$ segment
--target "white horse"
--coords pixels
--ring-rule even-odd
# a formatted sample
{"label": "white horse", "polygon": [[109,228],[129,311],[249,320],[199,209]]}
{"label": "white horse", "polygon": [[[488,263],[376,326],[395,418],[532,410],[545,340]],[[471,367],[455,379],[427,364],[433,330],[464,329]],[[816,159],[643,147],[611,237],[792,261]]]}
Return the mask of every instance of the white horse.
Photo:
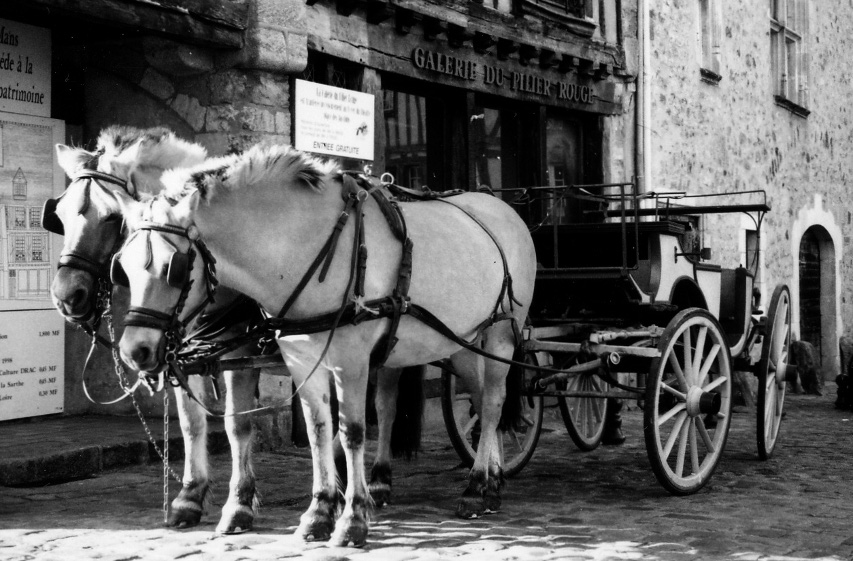
{"label": "white horse", "polygon": [[[101,131],[95,152],[59,145],[57,151],[60,163],[73,181],[55,204],[49,205],[43,219],[46,227],[65,235],[60,266],[52,286],[54,302],[58,310],[71,321],[82,322],[92,318],[100,277],[106,275],[112,254],[124,238],[123,223],[126,216],[140,214],[145,205],[137,201],[158,193],[164,188],[159,178],[166,169],[199,164],[206,159],[206,150],[201,146],[178,139],[171,131],[160,128],[142,130],[130,127],[110,127]],[[254,408],[258,379],[258,370],[247,370],[223,372],[226,389],[226,429],[231,447],[233,468],[228,497],[217,529],[217,533],[233,533],[251,530],[256,512],[257,497],[251,459],[252,426],[248,416],[233,414]],[[184,528],[198,524],[209,497],[209,464],[207,448],[207,416],[201,406],[176,388],[175,395],[185,448],[183,488],[172,502],[168,525]],[[402,431],[395,431],[392,441],[392,426],[395,422],[398,371],[388,371],[378,378],[377,403],[380,437],[370,485],[371,494],[380,505],[388,502],[391,494],[391,457],[416,451],[419,429],[416,413],[408,416],[415,423]],[[238,293],[224,288],[206,312],[213,317],[220,317],[228,326],[218,338],[227,339],[245,331],[248,322],[258,320],[256,306],[242,301]],[[401,398],[406,407],[420,411],[422,397],[406,391]],[[224,356],[256,355],[257,347],[248,344]],[[202,395],[202,379],[194,375],[189,382],[193,393]],[[92,177],[92,169],[108,175]],[[221,317],[220,310],[230,310],[229,315]],[[117,294],[121,301],[123,288],[118,287]]]}
{"label": "white horse", "polygon": [[[243,155],[211,161],[198,168],[171,172],[164,176],[168,197],[155,200],[141,227],[146,231],[130,238],[120,252],[120,262],[130,280],[132,306],[175,318],[202,296],[205,267],[192,267],[192,285],[168,286],[162,272],[178,253],[187,253],[202,241],[214,256],[220,282],[252,297],[273,315],[290,299],[286,318],[302,326],[320,316],[330,318],[343,306],[365,318],[377,311],[376,301],[400,290],[402,245],[374,200],[350,189],[353,184],[331,166],[285,146],[255,147]],[[479,355],[404,312],[395,335],[389,332],[389,317],[337,327],[327,324],[295,334],[286,324],[276,324],[279,347],[299,389],[306,416],[314,466],[313,501],[302,517],[298,533],[307,540],[331,539],[335,545],[364,544],[368,530],[369,500],[363,464],[365,420],[365,393],[372,352],[392,335],[398,340],[385,361],[390,368],[421,364],[448,357],[469,388],[481,388],[472,393],[483,426],[476,459],[456,514],[473,518],[499,507],[503,475],[496,431],[505,395],[507,364]],[[413,307],[430,311],[455,335],[472,341],[481,350],[508,359],[517,345],[517,326],[523,324],[533,292],[536,263],[534,246],[525,224],[512,208],[493,196],[467,192],[450,200],[400,204],[414,252],[409,296]],[[150,370],[161,367],[164,330],[147,327],[127,327],[120,343],[123,358],[137,369]],[[344,508],[337,522],[329,386],[333,378],[339,402],[340,430],[346,454],[348,477]],[[322,283],[310,272],[320,258],[331,264]],[[334,226],[343,222],[342,209],[354,217],[344,223],[337,243],[332,243]],[[363,213],[363,237],[357,234],[358,216]],[[364,268],[360,267],[363,252],[369,257]],[[186,295],[186,309],[178,303]],[[166,231],[156,225],[171,225]]]}

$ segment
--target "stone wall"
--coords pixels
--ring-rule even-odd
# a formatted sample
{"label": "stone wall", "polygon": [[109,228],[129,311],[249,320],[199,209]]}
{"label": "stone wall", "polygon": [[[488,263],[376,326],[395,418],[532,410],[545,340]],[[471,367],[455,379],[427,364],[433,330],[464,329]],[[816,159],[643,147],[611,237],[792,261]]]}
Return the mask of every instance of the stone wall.
{"label": "stone wall", "polygon": [[[849,74],[840,63],[853,56],[853,41],[844,30],[853,19],[853,6],[839,0],[810,4],[810,30],[807,40],[810,101],[808,118],[798,116],[775,103],[771,73],[769,21],[767,3],[722,3],[721,79],[717,85],[706,82],[700,77],[699,2],[684,0],[651,0],[651,139],[652,178],[648,189],[699,192],[766,189],[772,210],[763,223],[762,290],[766,306],[775,285],[785,282],[792,289],[795,335],[799,327],[798,287],[799,242],[808,226],[821,225],[834,250],[821,253],[831,261],[833,252],[838,266],[830,262],[825,269],[838,294],[824,294],[824,365],[836,363],[837,336],[844,334],[853,303],[850,284],[843,281],[850,276],[853,259],[846,247],[851,225],[846,183],[853,160],[849,100]],[[743,219],[733,228],[718,220],[707,221],[705,243],[714,247],[714,261],[730,267],[743,261]]]}

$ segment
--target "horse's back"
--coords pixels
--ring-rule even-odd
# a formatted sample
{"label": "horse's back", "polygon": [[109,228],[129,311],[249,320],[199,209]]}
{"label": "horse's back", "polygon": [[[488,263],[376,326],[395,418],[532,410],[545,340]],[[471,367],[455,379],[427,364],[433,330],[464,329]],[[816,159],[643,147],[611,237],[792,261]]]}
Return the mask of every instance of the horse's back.
{"label": "horse's back", "polygon": [[505,257],[515,299],[521,303],[516,314],[520,319],[525,316],[532,296],[536,265],[535,250],[527,226],[512,207],[494,196],[478,193],[466,193],[443,200],[426,202],[405,203],[402,206],[409,234],[414,243],[414,260],[411,296],[412,301],[424,305],[439,317],[452,317],[448,324],[475,326],[487,318],[494,308],[501,293],[504,277],[502,253]]}

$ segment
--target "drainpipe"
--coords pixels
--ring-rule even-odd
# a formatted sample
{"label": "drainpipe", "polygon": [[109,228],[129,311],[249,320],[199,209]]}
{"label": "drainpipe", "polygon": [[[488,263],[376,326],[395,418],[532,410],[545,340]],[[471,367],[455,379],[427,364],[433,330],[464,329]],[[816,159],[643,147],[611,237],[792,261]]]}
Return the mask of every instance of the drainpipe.
{"label": "drainpipe", "polygon": [[635,136],[635,172],[637,176],[637,193],[643,193],[654,188],[651,178],[651,161],[650,154],[651,132],[651,97],[649,93],[649,83],[651,52],[649,13],[649,0],[638,0],[638,75],[635,114],[636,127]]}

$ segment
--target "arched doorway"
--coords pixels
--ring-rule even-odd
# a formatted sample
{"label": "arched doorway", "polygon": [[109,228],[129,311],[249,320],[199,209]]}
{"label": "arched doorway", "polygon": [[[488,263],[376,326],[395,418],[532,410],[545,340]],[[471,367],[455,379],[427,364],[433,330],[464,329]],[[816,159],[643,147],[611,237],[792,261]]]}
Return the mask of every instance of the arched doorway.
{"label": "arched doorway", "polygon": [[[810,342],[818,352],[823,366],[832,365],[835,357],[836,324],[835,311],[836,288],[835,275],[835,249],[830,235],[823,226],[815,225],[806,230],[801,239],[799,249],[799,314],[800,340]],[[825,372],[831,373],[832,368],[827,368]]]}

